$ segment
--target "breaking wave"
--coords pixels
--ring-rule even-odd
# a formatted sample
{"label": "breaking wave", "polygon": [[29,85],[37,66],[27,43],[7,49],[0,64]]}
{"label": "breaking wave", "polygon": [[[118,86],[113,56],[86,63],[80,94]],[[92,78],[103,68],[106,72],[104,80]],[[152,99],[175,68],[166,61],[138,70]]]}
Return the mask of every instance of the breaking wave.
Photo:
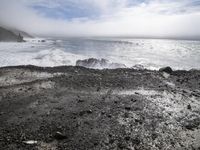
{"label": "breaking wave", "polygon": [[81,55],[74,54],[66,52],[60,49],[51,49],[49,50],[44,50],[34,53],[27,53],[23,52],[15,53],[4,53],[4,55],[1,55],[0,58],[0,62],[1,66],[9,66],[24,65],[28,65],[45,66],[43,67],[49,66],[53,67],[54,66],[65,66],[63,65],[69,66],[69,65],[73,66],[77,65],[78,66],[82,66],[87,68],[100,69],[108,68],[111,69],[120,68],[124,68],[127,66],[126,65],[118,63],[115,63],[105,59],[88,58],[88,57]]}

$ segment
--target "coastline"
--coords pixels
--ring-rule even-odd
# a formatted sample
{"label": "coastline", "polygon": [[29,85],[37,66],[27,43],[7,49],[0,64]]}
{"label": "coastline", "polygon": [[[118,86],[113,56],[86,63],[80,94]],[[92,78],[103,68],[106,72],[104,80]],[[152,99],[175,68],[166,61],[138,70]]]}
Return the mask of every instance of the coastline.
{"label": "coastline", "polygon": [[199,142],[200,124],[200,104],[199,100],[200,96],[200,70],[192,70],[188,71],[180,70],[174,71],[169,74],[164,72],[149,70],[138,70],[126,68],[120,69],[108,69],[98,70],[75,66],[45,67],[29,66],[13,66],[0,68],[0,147],[3,149],[40,149],[38,150],[47,149],[138,149],[142,150],[147,149],[198,149],[200,146]]}

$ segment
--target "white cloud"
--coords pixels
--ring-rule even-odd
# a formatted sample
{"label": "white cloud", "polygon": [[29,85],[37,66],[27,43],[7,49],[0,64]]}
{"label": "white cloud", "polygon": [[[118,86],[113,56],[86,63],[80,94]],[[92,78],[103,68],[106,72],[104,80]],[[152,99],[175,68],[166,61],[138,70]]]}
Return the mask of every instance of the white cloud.
{"label": "white cloud", "polygon": [[[177,1],[167,0],[154,0],[144,3],[137,3],[135,0],[134,5],[131,5],[129,0],[58,0],[21,0],[17,1],[13,0],[0,0],[0,21],[2,25],[19,28],[28,32],[41,35],[71,36],[111,36],[115,35],[120,36],[120,35],[127,36],[155,36],[188,37],[200,37],[200,30],[198,30],[200,23],[200,6],[194,4],[199,2],[196,0],[191,1],[187,0]],[[68,19],[50,18],[46,17],[41,11],[36,11],[30,7],[36,5],[43,6],[53,10],[60,9],[68,9],[68,5],[73,5],[72,8],[83,11],[89,9],[93,12],[98,11],[98,16],[94,19],[89,16],[81,17],[75,17],[72,19],[66,20]]]}

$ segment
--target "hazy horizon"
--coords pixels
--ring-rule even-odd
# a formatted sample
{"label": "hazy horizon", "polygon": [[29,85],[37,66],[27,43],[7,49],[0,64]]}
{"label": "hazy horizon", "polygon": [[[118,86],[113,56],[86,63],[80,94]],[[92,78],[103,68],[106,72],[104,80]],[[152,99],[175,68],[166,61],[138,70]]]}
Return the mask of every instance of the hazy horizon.
{"label": "hazy horizon", "polygon": [[152,38],[163,38],[186,39],[200,39],[200,30],[197,29],[200,25],[200,0],[179,0],[175,1],[169,0],[103,0],[39,0],[0,0],[0,26],[22,30],[34,35],[52,37],[76,37],[83,36],[110,37],[129,37]]}

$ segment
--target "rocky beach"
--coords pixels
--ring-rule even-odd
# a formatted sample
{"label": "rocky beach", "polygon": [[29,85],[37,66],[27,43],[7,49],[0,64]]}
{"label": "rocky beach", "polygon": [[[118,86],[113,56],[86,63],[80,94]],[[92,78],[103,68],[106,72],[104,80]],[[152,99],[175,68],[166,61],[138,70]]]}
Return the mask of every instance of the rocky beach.
{"label": "rocky beach", "polygon": [[0,67],[0,149],[5,150],[86,150],[106,150],[111,149],[144,150],[198,150],[200,147],[200,78],[200,71],[196,70],[184,71],[173,71],[169,69],[162,69],[159,71],[154,71],[142,69],[130,69],[126,68],[120,69],[108,69],[98,70],[75,66],[46,67],[26,66],[18,66],[14,67]]}

